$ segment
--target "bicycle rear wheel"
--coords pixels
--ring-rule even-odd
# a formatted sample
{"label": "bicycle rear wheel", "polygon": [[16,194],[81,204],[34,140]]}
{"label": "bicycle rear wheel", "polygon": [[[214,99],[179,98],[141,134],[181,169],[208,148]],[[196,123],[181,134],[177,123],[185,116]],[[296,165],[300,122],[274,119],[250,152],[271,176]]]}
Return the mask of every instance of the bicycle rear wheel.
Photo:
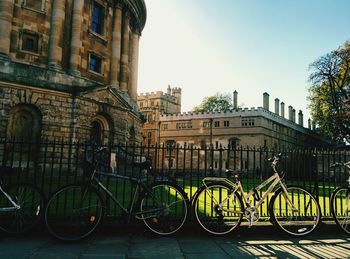
{"label": "bicycle rear wheel", "polygon": [[343,187],[339,187],[333,191],[331,199],[331,212],[334,219],[338,226],[344,231],[348,234],[350,234],[350,189],[349,187],[341,186]]}
{"label": "bicycle rear wheel", "polygon": [[[240,225],[243,214],[243,205],[242,200],[239,194],[231,191],[233,190],[228,186],[214,183],[205,187],[204,185],[198,192],[193,203],[194,214],[198,222],[202,228],[211,234],[220,235],[227,234]],[[230,194],[231,196],[229,199],[225,200]]]}
{"label": "bicycle rear wheel", "polygon": [[294,186],[290,186],[285,189],[287,189],[287,193],[284,192],[282,188],[278,189],[275,194],[271,200],[270,214],[272,218],[272,222],[276,225],[282,230],[291,235],[296,236],[303,236],[308,234],[312,232],[317,226],[319,222],[321,215],[320,208],[316,199],[312,194],[305,189],[301,187]]}
{"label": "bicycle rear wheel", "polygon": [[141,199],[140,204],[140,217],[148,228],[155,233],[161,235],[168,235],[173,234],[179,230],[184,224],[187,218],[188,212],[188,201],[186,193],[178,186],[167,182],[159,182],[161,183],[156,183],[148,187],[148,190]]}
{"label": "bicycle rear wheel", "polygon": [[9,208],[8,210],[4,210],[0,212],[0,226],[1,230],[11,234],[17,234],[29,231],[35,227],[40,222],[42,217],[45,204],[45,200],[43,195],[41,191],[34,186],[30,184],[15,184],[10,186],[5,190],[6,192],[16,204],[20,206],[18,209],[15,209],[13,204],[10,201],[5,195],[1,195],[0,200],[0,208]]}
{"label": "bicycle rear wheel", "polygon": [[45,212],[45,224],[50,234],[56,238],[65,241],[75,241],[80,240],[88,236],[96,229],[104,215],[105,207],[102,199],[98,191],[91,187],[86,187],[85,185],[73,184],[74,185],[69,185],[62,188],[52,195],[48,202]]}

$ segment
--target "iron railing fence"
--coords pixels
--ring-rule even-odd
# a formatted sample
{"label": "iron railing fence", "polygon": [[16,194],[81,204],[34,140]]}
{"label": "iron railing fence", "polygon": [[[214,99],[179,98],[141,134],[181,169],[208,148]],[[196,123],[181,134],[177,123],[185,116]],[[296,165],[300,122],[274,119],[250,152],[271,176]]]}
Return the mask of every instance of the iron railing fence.
{"label": "iron railing fence", "polygon": [[[175,179],[191,199],[202,183],[201,180],[207,176],[225,177],[225,169],[230,168],[243,172],[241,181],[246,192],[256,186],[271,175],[271,166],[267,159],[281,152],[284,157],[281,161],[279,170],[283,170],[285,183],[303,186],[312,192],[317,198],[321,207],[323,218],[330,218],[330,197],[332,192],[337,186],[345,184],[349,176],[345,174],[345,168],[331,169],[330,164],[337,162],[345,162],[350,160],[350,149],[331,150],[327,149],[306,149],[272,150],[267,148],[243,147],[209,147],[199,148],[191,146],[175,146],[157,145],[151,146],[120,144],[106,146],[108,152],[98,158],[105,161],[105,166],[101,170],[124,175],[147,177],[150,181],[155,178],[134,166],[133,162],[148,158],[152,160],[152,170],[158,177]],[[67,143],[63,141],[48,141],[34,142],[0,139],[0,175],[5,183],[23,181],[33,183],[43,190],[47,198],[57,189],[67,184],[83,181],[92,169],[86,161],[88,156],[87,150],[92,147],[87,143]],[[117,179],[102,178],[108,188],[115,192],[126,207],[129,202],[134,189],[129,181]],[[121,211],[116,207],[111,206],[108,214],[112,217],[120,217]],[[260,212],[262,217],[268,216],[268,201],[262,205]]]}

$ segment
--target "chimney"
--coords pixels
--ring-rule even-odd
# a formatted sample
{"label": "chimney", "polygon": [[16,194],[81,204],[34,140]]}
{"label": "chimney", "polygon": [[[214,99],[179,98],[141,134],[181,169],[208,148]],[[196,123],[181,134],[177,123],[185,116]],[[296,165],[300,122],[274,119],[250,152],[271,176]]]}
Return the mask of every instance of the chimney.
{"label": "chimney", "polygon": [[288,118],[290,121],[294,120],[292,119],[293,117],[293,113],[292,115],[293,108],[294,107],[290,106],[288,108]]}
{"label": "chimney", "polygon": [[237,99],[238,97],[238,92],[235,90],[233,93],[233,109],[236,109],[237,111],[238,107]]}
{"label": "chimney", "polygon": [[263,92],[263,107],[265,110],[269,110],[269,95],[266,91],[264,94]]}
{"label": "chimney", "polygon": [[292,109],[292,120],[295,124],[296,120],[296,110],[294,109]]}
{"label": "chimney", "polygon": [[275,114],[279,115],[279,109],[280,101],[277,97],[275,100]]}
{"label": "chimney", "polygon": [[312,130],[311,129],[311,119],[309,117],[308,122],[308,129]]}
{"label": "chimney", "polygon": [[283,102],[281,102],[281,115],[284,119],[285,115],[285,103]]}
{"label": "chimney", "polygon": [[299,110],[298,117],[298,124],[301,126],[303,126],[303,114],[302,110]]}

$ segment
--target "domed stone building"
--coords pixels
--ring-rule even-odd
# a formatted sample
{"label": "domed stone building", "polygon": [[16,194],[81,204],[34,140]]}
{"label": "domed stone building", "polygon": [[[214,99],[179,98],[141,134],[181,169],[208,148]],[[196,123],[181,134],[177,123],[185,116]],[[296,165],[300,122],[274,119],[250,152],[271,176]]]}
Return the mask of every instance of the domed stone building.
{"label": "domed stone building", "polygon": [[133,142],[142,141],[142,117],[137,108],[137,85],[139,41],[146,19],[146,8],[144,0],[0,0],[0,9],[0,138],[11,138],[32,140],[49,139],[62,139],[66,141],[78,141],[93,140],[99,143]]}

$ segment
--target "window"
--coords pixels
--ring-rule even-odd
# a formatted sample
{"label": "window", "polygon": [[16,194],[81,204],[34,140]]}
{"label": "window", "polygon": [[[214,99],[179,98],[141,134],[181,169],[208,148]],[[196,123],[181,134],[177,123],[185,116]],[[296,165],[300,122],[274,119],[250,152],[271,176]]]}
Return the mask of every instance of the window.
{"label": "window", "polygon": [[90,139],[95,143],[98,145],[99,145],[103,144],[103,140],[104,130],[103,125],[98,121],[93,121],[91,125]]}
{"label": "window", "polygon": [[230,138],[228,142],[230,143],[228,143],[230,148],[232,149],[236,149],[237,145],[238,145],[239,139],[234,137],[232,138]]}
{"label": "window", "polygon": [[255,126],[255,119],[251,118],[242,118],[241,123],[242,126],[244,127]]}
{"label": "window", "polygon": [[163,130],[167,130],[168,128],[168,124],[162,124],[162,128]]}
{"label": "window", "polygon": [[210,122],[203,122],[203,128],[210,128]]}
{"label": "window", "polygon": [[104,18],[104,7],[96,2],[94,2],[93,5],[92,11],[92,15],[91,30],[96,33],[101,35],[103,34]]}
{"label": "window", "polygon": [[214,127],[220,127],[220,121],[215,121],[214,123]]}
{"label": "window", "polygon": [[224,121],[224,127],[229,127],[229,121]]}
{"label": "window", "polygon": [[101,74],[102,70],[102,58],[96,55],[90,53],[89,64],[89,70],[97,73]]}
{"label": "window", "polygon": [[139,104],[140,108],[143,108],[143,102],[140,102]]}
{"label": "window", "polygon": [[149,146],[150,145],[152,144],[152,132],[148,132],[147,135],[148,142],[147,140]]}
{"label": "window", "polygon": [[35,53],[39,53],[39,37],[38,35],[33,33],[23,32],[22,37],[22,50]]}
{"label": "window", "polygon": [[22,6],[27,8],[35,10],[44,11],[45,9],[45,0],[23,0],[22,2]]}

